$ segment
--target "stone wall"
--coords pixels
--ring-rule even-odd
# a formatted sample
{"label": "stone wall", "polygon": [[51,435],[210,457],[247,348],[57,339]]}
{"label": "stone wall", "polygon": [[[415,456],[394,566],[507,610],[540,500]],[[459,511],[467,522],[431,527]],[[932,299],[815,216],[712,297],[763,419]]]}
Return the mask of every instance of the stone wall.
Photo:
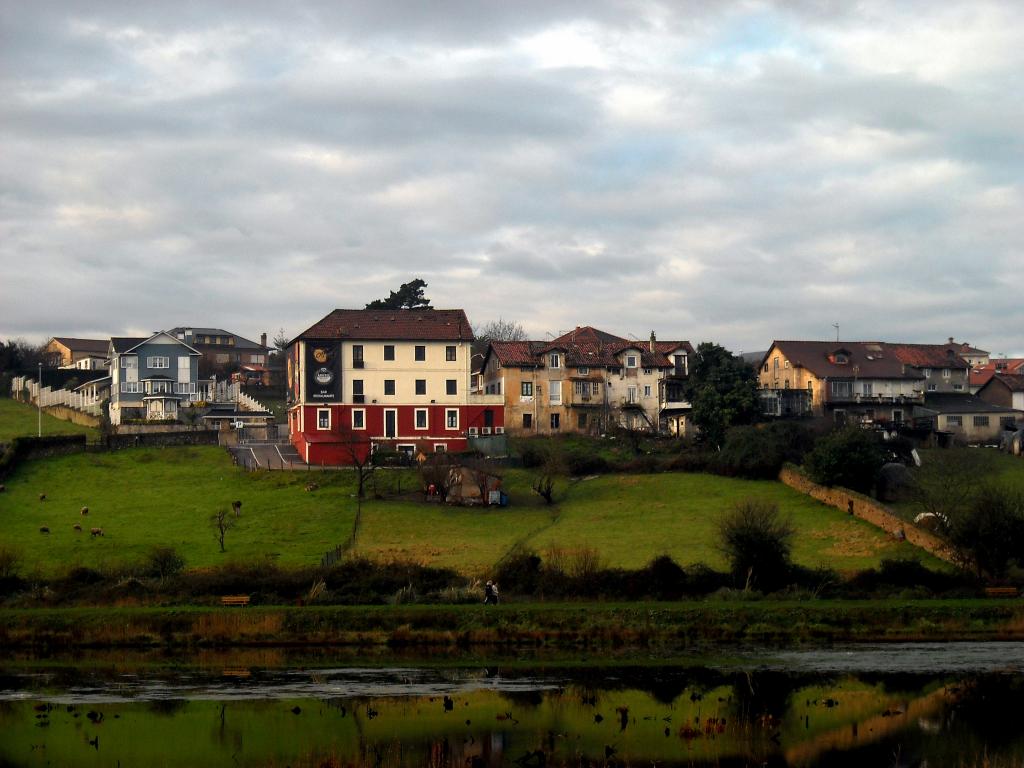
{"label": "stone wall", "polygon": [[845,488],[821,486],[813,482],[797,468],[787,465],[780,471],[779,480],[788,486],[823,503],[854,515],[894,536],[902,529],[908,542],[925,550],[937,557],[950,562],[954,562],[954,556],[948,545],[935,535],[901,519],[884,505],[876,500]]}
{"label": "stone wall", "polygon": [[218,432],[214,430],[191,430],[185,431],[180,428],[174,432],[155,432],[131,434],[123,434],[119,430],[118,434],[109,436],[108,445],[111,450],[118,450],[122,448],[185,445],[218,445]]}

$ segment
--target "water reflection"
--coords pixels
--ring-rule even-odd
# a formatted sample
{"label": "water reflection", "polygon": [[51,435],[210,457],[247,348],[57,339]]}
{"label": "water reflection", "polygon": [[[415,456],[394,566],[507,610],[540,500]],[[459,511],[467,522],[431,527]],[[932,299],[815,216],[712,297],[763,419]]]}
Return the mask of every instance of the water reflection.
{"label": "water reflection", "polygon": [[281,659],[285,666],[264,665],[245,655],[204,658],[198,665],[180,665],[173,660],[91,659],[73,665],[60,659],[9,661],[0,672],[0,766],[42,765],[127,766],[459,766],[651,765],[670,766],[1024,766],[1024,743],[1016,707],[1024,691],[1024,644],[883,646],[825,651],[748,653],[728,661],[579,664],[452,659],[448,664],[355,665],[331,658]]}

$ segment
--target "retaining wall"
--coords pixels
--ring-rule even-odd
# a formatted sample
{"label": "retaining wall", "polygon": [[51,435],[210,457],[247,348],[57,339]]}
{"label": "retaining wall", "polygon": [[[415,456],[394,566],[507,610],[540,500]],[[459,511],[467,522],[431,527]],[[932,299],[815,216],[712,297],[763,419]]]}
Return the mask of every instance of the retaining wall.
{"label": "retaining wall", "polygon": [[115,450],[132,447],[149,446],[200,445],[218,445],[218,432],[214,430],[181,431],[174,432],[155,432],[128,434],[119,433],[108,437],[107,444],[111,450]]}
{"label": "retaining wall", "polygon": [[60,419],[84,426],[98,428],[101,422],[99,417],[85,413],[63,405],[42,408],[45,412]]}
{"label": "retaining wall", "polygon": [[953,552],[945,542],[930,532],[923,530],[900,518],[880,502],[867,496],[839,487],[827,487],[816,484],[795,467],[787,466],[780,471],[779,480],[788,486],[817,500],[860,518],[894,536],[902,529],[907,541],[948,562],[955,562]]}

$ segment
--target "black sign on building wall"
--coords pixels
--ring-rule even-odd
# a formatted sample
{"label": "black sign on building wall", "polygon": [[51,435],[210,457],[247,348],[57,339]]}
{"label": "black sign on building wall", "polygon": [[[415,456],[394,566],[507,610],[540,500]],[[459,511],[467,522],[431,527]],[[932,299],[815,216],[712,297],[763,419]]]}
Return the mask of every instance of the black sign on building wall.
{"label": "black sign on building wall", "polygon": [[305,344],[306,352],[305,368],[306,374],[306,401],[332,402],[341,400],[340,345],[336,343],[311,341],[307,340]]}

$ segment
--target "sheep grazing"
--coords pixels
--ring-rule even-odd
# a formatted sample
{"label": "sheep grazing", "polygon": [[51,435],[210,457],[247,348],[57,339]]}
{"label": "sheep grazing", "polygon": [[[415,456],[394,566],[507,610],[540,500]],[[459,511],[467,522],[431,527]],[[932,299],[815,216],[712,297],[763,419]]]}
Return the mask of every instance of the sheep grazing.
{"label": "sheep grazing", "polygon": [[92,537],[100,536],[104,536],[104,532],[102,528],[92,527],[90,531]]}
{"label": "sheep grazing", "polygon": [[40,533],[45,534],[49,534],[50,530],[48,526],[46,525],[41,525],[39,531],[40,529]]}
{"label": "sheep grazing", "polygon": [[310,492],[314,491],[318,489],[318,485],[313,482],[309,482],[305,487],[306,492]]}
{"label": "sheep grazing", "polygon": [[4,484],[0,484],[0,493],[6,492],[5,491],[6,489]]}
{"label": "sheep grazing", "polygon": [[85,516],[89,514],[89,509],[87,506],[83,506],[80,511],[80,515]]}
{"label": "sheep grazing", "polygon": [[40,502],[42,502],[46,500],[46,495],[45,493],[41,493],[40,492],[39,497]]}
{"label": "sheep grazing", "polygon": [[82,530],[82,526],[77,523],[73,525],[73,529],[77,532],[81,532]]}
{"label": "sheep grazing", "polygon": [[236,517],[240,516],[240,510],[242,505],[242,501],[234,501],[231,505],[233,512]]}

